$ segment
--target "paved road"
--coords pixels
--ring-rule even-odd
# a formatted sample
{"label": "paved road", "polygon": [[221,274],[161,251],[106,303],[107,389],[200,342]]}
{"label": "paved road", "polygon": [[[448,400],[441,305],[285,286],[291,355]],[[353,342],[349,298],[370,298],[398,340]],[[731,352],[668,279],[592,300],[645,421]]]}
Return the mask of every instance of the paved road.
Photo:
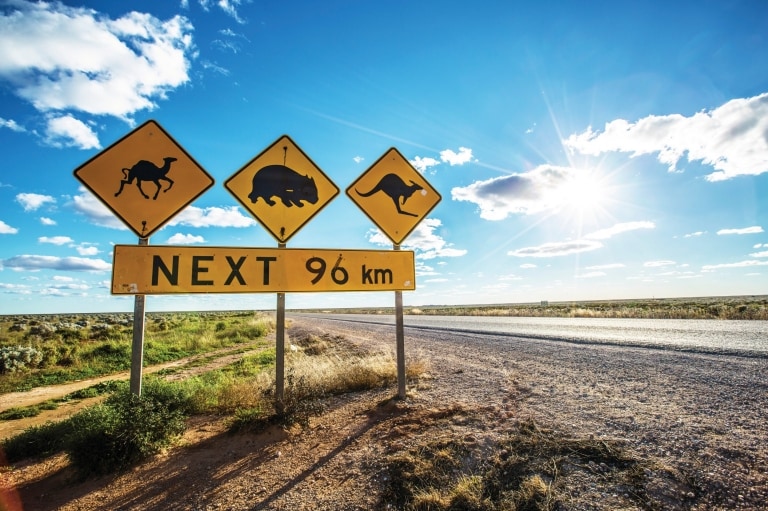
{"label": "paved road", "polygon": [[[460,316],[408,316],[404,318],[405,329],[424,330],[437,330],[478,334],[484,333],[533,340],[559,341],[584,344],[602,344],[638,347],[650,347],[703,353],[724,354],[768,358],[768,321],[673,320],[627,319],[483,317]],[[395,317],[389,315],[341,314],[289,314],[296,317],[313,317],[324,320],[387,325],[394,325]]]}

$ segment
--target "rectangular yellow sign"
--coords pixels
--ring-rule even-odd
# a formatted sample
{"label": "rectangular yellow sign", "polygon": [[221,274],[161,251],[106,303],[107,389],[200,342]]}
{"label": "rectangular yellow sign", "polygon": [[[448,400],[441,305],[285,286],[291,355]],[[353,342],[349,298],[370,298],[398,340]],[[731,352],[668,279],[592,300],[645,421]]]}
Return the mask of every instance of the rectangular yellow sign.
{"label": "rectangular yellow sign", "polygon": [[413,251],[386,251],[334,249],[314,249],[160,246],[118,245],[114,247],[112,285],[112,294],[265,293],[290,292],[403,291],[415,289],[415,260]]}

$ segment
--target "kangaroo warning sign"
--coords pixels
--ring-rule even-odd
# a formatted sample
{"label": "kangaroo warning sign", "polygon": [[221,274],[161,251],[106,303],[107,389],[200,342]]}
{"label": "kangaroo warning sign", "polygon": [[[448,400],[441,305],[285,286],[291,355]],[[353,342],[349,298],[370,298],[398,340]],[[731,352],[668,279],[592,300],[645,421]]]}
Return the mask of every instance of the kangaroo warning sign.
{"label": "kangaroo warning sign", "polygon": [[141,238],[147,238],[214,184],[214,180],[157,122],[149,120],[89,160],[74,171],[75,177],[98,198],[119,218]]}
{"label": "kangaroo warning sign", "polygon": [[284,135],[230,177],[225,183],[225,188],[281,243],[286,243],[290,238],[339,193],[339,189],[288,136]]}
{"label": "kangaroo warning sign", "polygon": [[346,189],[347,196],[391,239],[394,244],[399,245],[437,204],[441,199],[440,194],[410,164],[394,146],[389,150]]}

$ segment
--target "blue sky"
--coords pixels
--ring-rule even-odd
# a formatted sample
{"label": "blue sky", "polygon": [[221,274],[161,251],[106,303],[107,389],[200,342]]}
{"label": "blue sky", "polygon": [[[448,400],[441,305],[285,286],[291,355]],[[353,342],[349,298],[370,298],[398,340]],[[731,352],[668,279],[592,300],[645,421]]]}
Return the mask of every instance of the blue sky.
{"label": "blue sky", "polygon": [[[342,191],[290,239],[288,247],[390,249],[391,243],[342,192],[391,147],[395,147],[442,194],[442,200],[402,244],[416,253],[417,291],[403,293],[406,305],[492,303],[757,294],[768,294],[768,5],[765,1],[595,2],[421,1],[374,2],[355,0],[265,2],[229,0],[34,3],[18,0],[0,0],[0,145],[5,149],[0,191],[0,313],[131,311],[134,299],[109,295],[113,244],[136,244],[138,239],[74,178],[72,171],[144,122],[154,118],[216,180],[216,184],[151,237],[150,244],[275,247],[276,241],[223,186],[225,180],[286,133]],[[273,309],[274,294],[148,296],[147,310]],[[392,292],[376,293],[289,293],[286,307],[392,306]]]}

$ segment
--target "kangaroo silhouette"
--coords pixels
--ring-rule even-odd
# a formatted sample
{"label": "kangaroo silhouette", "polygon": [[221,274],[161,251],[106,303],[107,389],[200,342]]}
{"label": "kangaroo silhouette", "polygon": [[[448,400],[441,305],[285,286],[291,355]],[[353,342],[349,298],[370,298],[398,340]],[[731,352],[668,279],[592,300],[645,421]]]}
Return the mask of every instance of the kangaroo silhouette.
{"label": "kangaroo silhouette", "polygon": [[423,187],[411,180],[411,184],[407,185],[397,174],[389,173],[382,177],[380,181],[369,192],[361,192],[355,188],[355,191],[362,197],[368,197],[380,191],[392,199],[399,214],[416,217],[419,215],[402,210],[400,202],[402,200],[403,207],[406,201],[418,190],[423,190]]}
{"label": "kangaroo silhouette", "polygon": [[154,182],[157,188],[152,200],[156,200],[161,188],[160,180],[166,181],[170,184],[163,192],[169,191],[175,182],[167,177],[172,162],[177,161],[176,157],[165,157],[163,167],[158,167],[152,162],[145,160],[140,160],[129,169],[125,168],[122,169],[123,177],[121,181],[119,191],[115,193],[115,197],[119,196],[122,192],[126,184],[130,185],[136,180],[137,187],[144,198],[149,199],[149,195],[145,194],[141,186],[142,181],[150,181]]}

